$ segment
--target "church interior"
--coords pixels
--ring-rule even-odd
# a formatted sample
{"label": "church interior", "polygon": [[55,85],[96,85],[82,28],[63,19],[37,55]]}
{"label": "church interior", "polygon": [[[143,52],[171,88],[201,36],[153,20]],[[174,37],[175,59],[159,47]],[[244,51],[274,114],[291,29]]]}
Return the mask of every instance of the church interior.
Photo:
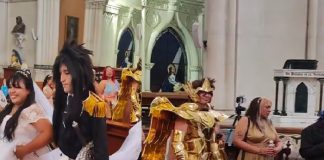
{"label": "church interior", "polygon": [[[215,110],[223,112],[231,117],[220,124],[221,128],[226,136],[226,143],[231,146],[232,133],[236,118],[243,115],[251,100],[256,97],[265,97],[272,101],[272,108],[271,119],[283,143],[283,149],[280,156],[292,159],[302,159],[299,153],[301,134],[303,129],[317,120],[322,109],[323,99],[324,65],[324,48],[322,44],[324,40],[324,1],[316,0],[0,0],[0,84],[19,68],[26,65],[32,72],[33,79],[41,88],[46,75],[51,74],[54,61],[65,41],[75,41],[93,52],[92,59],[96,73],[96,79],[99,83],[104,75],[103,69],[107,66],[112,67],[116,73],[116,79],[120,81],[123,68],[135,68],[139,62],[142,68],[141,87],[142,127],[145,135],[150,125],[150,104],[155,97],[162,96],[166,97],[176,106],[188,101],[188,95],[179,86],[187,82],[207,77],[215,80],[215,88],[211,102]],[[126,137],[131,124],[107,121],[107,136],[111,137],[109,150],[111,154],[118,150]],[[169,78],[173,75],[174,87],[169,90],[165,84]]]}

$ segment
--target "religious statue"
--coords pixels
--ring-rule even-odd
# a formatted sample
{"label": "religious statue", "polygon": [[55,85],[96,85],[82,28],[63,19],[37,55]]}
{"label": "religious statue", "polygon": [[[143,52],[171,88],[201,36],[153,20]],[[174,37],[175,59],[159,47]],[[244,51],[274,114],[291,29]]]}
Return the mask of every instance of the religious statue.
{"label": "religious statue", "polygon": [[9,67],[15,68],[19,69],[21,67],[22,63],[22,62],[21,58],[18,52],[14,49],[13,51],[12,49],[13,54],[12,52],[11,58],[11,62]]}
{"label": "religious statue", "polygon": [[125,58],[121,65],[122,68],[127,68],[131,67],[132,63],[129,61],[130,53],[131,55],[131,50],[126,50],[125,53]]}
{"label": "religious statue", "polygon": [[180,91],[182,88],[182,84],[176,81],[176,66],[173,64],[169,64],[167,68],[168,72],[168,77],[163,81],[161,89],[162,92],[171,92]]}
{"label": "religious statue", "polygon": [[25,32],[25,24],[24,24],[21,16],[17,16],[16,19],[16,24],[11,32],[14,36],[16,38],[17,46],[17,47],[21,49],[23,48],[22,44],[25,38],[24,36]]}

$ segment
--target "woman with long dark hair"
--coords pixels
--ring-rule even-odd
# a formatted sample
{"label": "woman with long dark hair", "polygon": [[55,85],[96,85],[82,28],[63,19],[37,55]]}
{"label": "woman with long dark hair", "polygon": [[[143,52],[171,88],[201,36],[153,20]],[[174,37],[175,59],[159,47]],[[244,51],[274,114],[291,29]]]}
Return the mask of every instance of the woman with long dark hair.
{"label": "woman with long dark hair", "polygon": [[273,160],[276,155],[281,151],[282,147],[282,143],[279,138],[277,133],[270,119],[268,119],[271,112],[271,108],[272,102],[265,98],[257,97],[252,100],[249,107],[246,112],[245,116],[241,118],[236,126],[235,131],[233,143],[242,150],[241,151],[238,156],[237,160],[248,160],[252,159],[259,160]]}
{"label": "woman with long dark hair", "polygon": [[8,82],[10,102],[7,105],[0,113],[0,146],[1,150],[0,159],[3,160],[14,160],[18,159],[29,160],[37,160],[39,156],[49,151],[49,149],[45,146],[50,143],[52,136],[52,127],[44,112],[40,106],[35,103],[35,93],[32,80],[31,75],[29,70],[18,70],[11,77]]}

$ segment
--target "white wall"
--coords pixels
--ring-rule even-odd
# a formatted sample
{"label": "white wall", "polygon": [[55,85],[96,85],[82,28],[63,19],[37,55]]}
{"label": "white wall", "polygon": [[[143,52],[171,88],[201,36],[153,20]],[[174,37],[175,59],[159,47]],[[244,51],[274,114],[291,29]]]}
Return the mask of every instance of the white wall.
{"label": "white wall", "polygon": [[324,1],[320,0],[318,2],[318,7],[317,24],[317,46],[316,50],[317,52],[316,57],[319,62],[318,65],[318,69],[323,70],[324,70]]}
{"label": "white wall", "polygon": [[[0,66],[6,65],[7,63],[7,29],[7,5],[8,7],[7,3],[3,2],[0,2],[0,36]],[[0,77],[4,76],[3,75],[3,71],[1,66],[0,68]]]}
{"label": "white wall", "polygon": [[237,77],[236,82],[237,90],[236,95],[246,95],[249,100],[258,96],[268,97],[274,101],[275,93],[275,84],[273,78],[273,70],[282,68],[286,59],[301,59],[305,58],[305,46],[307,10],[307,0],[240,0],[239,3],[238,15],[237,58]]}
{"label": "white wall", "polygon": [[12,30],[16,23],[16,18],[17,16],[21,16],[25,25],[26,25],[25,36],[25,40],[23,43],[24,48],[23,49],[24,57],[26,62],[30,68],[33,67],[35,61],[36,51],[36,42],[32,38],[31,30],[33,27],[36,31],[37,21],[37,1],[32,1],[28,2],[24,2],[8,3],[8,23],[6,32],[7,34],[7,57],[7,62],[11,62],[10,61],[9,59],[11,54],[12,49],[17,48],[15,44],[15,41],[13,35],[11,34],[11,30]]}

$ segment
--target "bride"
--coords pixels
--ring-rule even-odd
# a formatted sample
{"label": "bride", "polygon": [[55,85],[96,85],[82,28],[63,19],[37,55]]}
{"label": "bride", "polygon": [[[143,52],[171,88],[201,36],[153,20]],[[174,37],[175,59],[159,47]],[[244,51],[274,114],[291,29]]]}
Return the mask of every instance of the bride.
{"label": "bride", "polygon": [[19,70],[13,74],[8,83],[10,100],[12,100],[7,105],[0,113],[0,148],[1,152],[0,156],[0,160],[14,160],[18,159],[27,160],[38,160],[39,156],[49,151],[49,150],[45,145],[49,144],[52,138],[52,127],[47,115],[49,115],[50,111],[46,114],[42,108],[35,103],[35,92],[32,79],[29,70]]}

